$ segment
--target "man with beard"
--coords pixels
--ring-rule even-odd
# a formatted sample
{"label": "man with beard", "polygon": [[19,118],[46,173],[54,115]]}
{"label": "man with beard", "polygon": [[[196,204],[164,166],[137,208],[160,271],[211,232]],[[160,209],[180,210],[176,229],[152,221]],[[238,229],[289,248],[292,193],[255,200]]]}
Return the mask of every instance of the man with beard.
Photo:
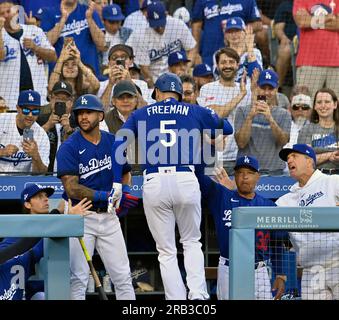
{"label": "man with beard", "polygon": [[242,156],[250,154],[256,157],[261,165],[260,174],[282,175],[285,167],[284,162],[280,159],[278,154],[280,150],[289,140],[289,135],[291,127],[291,116],[288,111],[276,105],[276,96],[278,88],[278,75],[273,70],[267,69],[260,73],[257,83],[252,89],[252,103],[246,106],[242,106],[237,109],[235,119],[235,138],[239,149],[238,156]]}
{"label": "man with beard", "polygon": [[[80,130],[74,133],[61,145],[57,154],[58,176],[62,181],[65,190],[63,197],[66,201],[71,198],[73,206],[85,197],[92,200],[93,206],[90,210],[95,213],[85,217],[84,241],[91,257],[93,253],[95,247],[96,248],[114,285],[117,299],[134,300],[135,295],[131,277],[128,256],[119,220],[117,214],[123,213],[126,208],[138,205],[138,198],[132,196],[128,193],[131,177],[130,173],[131,169],[127,163],[123,168],[123,187],[122,210],[113,211],[114,214],[108,214],[107,209],[109,192],[112,186],[113,177],[112,158],[112,151],[111,147],[115,139],[113,135],[99,129],[99,124],[104,118],[104,109],[100,100],[95,95],[87,94],[79,97],[75,103],[73,111]],[[89,269],[77,238],[70,238],[71,260],[71,298],[76,300],[85,299],[85,293],[89,277]]]}
{"label": "man with beard", "polygon": [[[245,106],[250,103],[250,93],[247,93],[245,80],[247,75],[245,73],[240,84],[235,81],[239,66],[240,57],[234,49],[228,48],[223,48],[216,52],[216,62],[218,71],[220,75],[220,79],[216,81],[207,84],[201,87],[200,94],[198,98],[198,103],[203,106],[211,108],[222,118],[227,118],[233,127],[236,108],[240,106]],[[229,174],[233,175],[236,157],[238,150],[233,134],[227,138],[225,146],[218,156],[218,160],[223,161],[223,165]]]}

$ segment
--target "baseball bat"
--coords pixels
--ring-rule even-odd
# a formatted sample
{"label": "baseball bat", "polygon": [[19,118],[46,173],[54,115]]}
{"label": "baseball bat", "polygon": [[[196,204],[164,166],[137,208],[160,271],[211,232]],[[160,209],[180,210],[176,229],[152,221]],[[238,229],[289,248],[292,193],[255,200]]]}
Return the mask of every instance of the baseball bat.
{"label": "baseball bat", "polygon": [[102,285],[95,269],[90,256],[84,243],[83,238],[79,238],[79,241],[84,254],[87,262],[89,266],[90,270],[91,273],[94,279],[96,289],[98,290],[100,300],[108,300],[107,296],[104,290],[103,289]]}

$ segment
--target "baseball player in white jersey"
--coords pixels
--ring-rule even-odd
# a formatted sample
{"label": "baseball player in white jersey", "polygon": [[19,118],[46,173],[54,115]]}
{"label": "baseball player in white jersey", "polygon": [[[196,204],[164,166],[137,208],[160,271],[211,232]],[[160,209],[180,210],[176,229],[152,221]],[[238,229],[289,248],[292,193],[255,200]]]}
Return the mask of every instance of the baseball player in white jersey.
{"label": "baseball player in white jersey", "polygon": [[[114,136],[107,132],[99,130],[99,123],[104,117],[104,110],[101,102],[95,95],[87,94],[77,98],[73,110],[80,129],[71,135],[60,147],[57,154],[58,175],[61,179],[65,189],[63,196],[64,200],[72,199],[73,206],[85,197],[92,200],[93,206],[90,210],[94,213],[85,217],[84,226],[84,241],[91,257],[96,248],[114,285],[117,299],[134,300],[135,295],[131,277],[128,256],[119,220],[115,211],[111,214],[107,213],[107,201],[113,178],[111,147],[114,142]],[[85,299],[85,294],[89,276],[89,269],[79,243],[78,239],[71,238],[70,244],[71,260],[71,298],[77,300]],[[128,205],[137,205],[137,199],[125,193],[123,202]],[[131,167],[127,164],[124,168],[124,181],[129,182]],[[129,187],[125,185],[126,193]]]}
{"label": "baseball player in white jersey", "polygon": [[[175,236],[175,226],[178,226],[183,252],[187,286],[189,290],[188,299],[208,299],[204,267],[204,260],[200,241],[201,235],[200,231],[201,217],[200,194],[199,184],[195,175],[195,164],[200,164],[201,136],[205,128],[211,130],[213,135],[217,134],[215,130],[220,129],[219,133],[230,134],[233,130],[228,122],[219,118],[213,110],[181,102],[182,96],[182,85],[179,77],[171,73],[164,73],[156,82],[153,96],[159,102],[137,110],[131,114],[123,126],[121,131],[117,133],[117,140],[113,147],[113,159],[114,181],[109,202],[109,211],[115,205],[119,207],[121,180],[122,160],[124,147],[121,135],[133,133],[138,136],[138,143],[141,154],[137,161],[144,167],[143,202],[148,225],[156,244],[166,299],[173,300],[183,300],[188,297],[178,264]],[[148,134],[143,138],[143,130]],[[191,139],[185,140],[188,135]]]}
{"label": "baseball player in white jersey", "polygon": [[31,90],[21,91],[19,96],[17,109],[18,113],[4,113],[0,114],[0,126],[1,130],[0,139],[0,172],[4,173],[15,172],[27,172],[42,173],[46,172],[49,164],[50,144],[47,134],[44,130],[36,121],[41,109],[41,100],[38,92]]}
{"label": "baseball player in white jersey", "polygon": [[134,48],[135,54],[135,63],[139,65],[146,81],[153,84],[160,75],[168,71],[168,55],[173,52],[184,50],[188,51],[189,58],[192,62],[192,58],[190,55],[194,48],[196,43],[189,29],[182,20],[177,19],[170,16],[166,16],[164,5],[160,2],[156,2],[148,5],[147,10],[147,18],[150,26],[137,32],[133,32],[126,43],[126,44]]}
{"label": "baseball player in white jersey", "polygon": [[[3,59],[0,60],[0,73],[2,78],[7,81],[0,81],[0,96],[4,97],[8,104],[9,110],[15,110],[17,99],[20,89],[20,82],[22,74],[21,55],[24,54],[31,74],[32,82],[34,89],[41,94],[42,105],[47,104],[46,100],[47,96],[47,77],[45,69],[44,59],[50,61],[56,60],[55,50],[48,40],[43,30],[38,27],[31,25],[14,25],[10,22],[13,17],[15,18],[14,5],[10,3],[5,3],[0,5],[0,16],[6,19],[3,29],[0,26],[0,38],[3,42],[5,54]],[[17,39],[14,37],[21,32],[23,34]],[[29,38],[30,44],[27,43]]]}
{"label": "baseball player in white jersey", "polygon": [[[339,233],[325,232],[290,232],[290,239],[297,254],[299,264],[303,267],[302,284],[301,289],[302,299],[313,300],[324,300],[339,299]],[[291,176],[298,181],[293,185],[289,193],[279,198],[276,202],[277,206],[324,207],[331,207],[336,206],[339,201],[339,175],[326,175],[316,169],[316,156],[313,148],[305,144],[294,144],[292,148],[286,148],[281,150],[279,155],[282,160],[287,161],[288,168]]]}

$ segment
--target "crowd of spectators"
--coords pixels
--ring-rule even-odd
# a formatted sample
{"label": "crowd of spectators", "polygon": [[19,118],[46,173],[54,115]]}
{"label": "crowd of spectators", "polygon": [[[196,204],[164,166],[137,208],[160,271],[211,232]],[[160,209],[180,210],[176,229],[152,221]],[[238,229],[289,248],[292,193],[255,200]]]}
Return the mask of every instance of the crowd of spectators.
{"label": "crowd of spectators", "polygon": [[[259,159],[263,174],[279,175],[284,173],[284,163],[278,158],[278,150],[285,145],[290,146],[296,143],[306,143],[316,148],[318,168],[329,174],[339,171],[338,136],[339,132],[338,115],[339,72],[338,47],[338,7],[335,1],[291,0],[271,1],[254,0],[248,1],[239,0],[225,1],[186,0],[166,1],[152,0],[104,1],[66,0],[38,1],[0,0],[0,72],[2,76],[0,83],[0,122],[8,124],[16,119],[17,125],[2,137],[0,165],[6,171],[10,163],[11,171],[24,170],[28,172],[43,173],[56,171],[55,154],[61,143],[78,128],[72,115],[72,103],[80,96],[87,93],[95,94],[102,100],[107,114],[101,128],[115,133],[133,110],[154,102],[151,96],[154,83],[160,74],[169,71],[181,77],[183,84],[183,101],[212,108],[222,117],[228,119],[235,129],[234,135],[223,141],[222,149],[216,153],[230,175],[237,156],[249,153]],[[34,165],[42,151],[38,148],[28,149],[26,141],[19,141],[25,130],[40,127],[39,136],[49,140],[49,161]],[[28,100],[19,105],[21,92],[40,98],[39,103]],[[272,36],[278,43],[276,55],[272,54]],[[290,82],[289,75],[295,72],[295,81]],[[28,123],[20,127],[20,118]],[[36,142],[38,136],[33,134],[32,142]]]}

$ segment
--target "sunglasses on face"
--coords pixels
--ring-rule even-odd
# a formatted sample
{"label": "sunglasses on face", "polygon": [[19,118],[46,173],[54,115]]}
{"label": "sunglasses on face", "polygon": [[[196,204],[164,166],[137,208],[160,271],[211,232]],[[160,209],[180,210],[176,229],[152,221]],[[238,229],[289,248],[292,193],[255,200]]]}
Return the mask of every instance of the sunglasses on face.
{"label": "sunglasses on face", "polygon": [[307,105],[293,105],[292,108],[295,112],[296,111],[302,109],[304,111],[306,111],[310,109],[311,108]]}
{"label": "sunglasses on face", "polygon": [[40,113],[40,109],[34,109],[22,108],[22,111],[23,115],[27,116],[27,114],[28,116],[31,112],[33,116],[38,116]]}

